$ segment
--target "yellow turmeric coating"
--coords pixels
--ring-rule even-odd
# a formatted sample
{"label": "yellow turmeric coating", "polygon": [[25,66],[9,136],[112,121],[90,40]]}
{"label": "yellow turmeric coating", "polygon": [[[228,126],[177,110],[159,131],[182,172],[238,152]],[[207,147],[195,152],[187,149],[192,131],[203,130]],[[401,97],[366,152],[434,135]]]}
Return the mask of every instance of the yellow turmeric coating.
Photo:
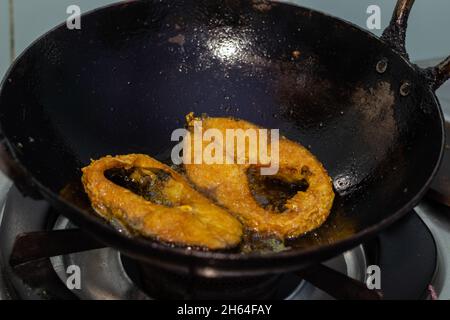
{"label": "yellow turmeric coating", "polygon": [[[221,205],[228,209],[245,224],[248,228],[260,233],[274,234],[281,238],[295,237],[312,230],[323,224],[331,211],[334,195],[331,179],[322,165],[307,149],[297,143],[283,137],[279,138],[279,171],[275,176],[288,182],[306,180],[308,184],[307,191],[298,191],[292,198],[288,199],[284,206],[284,211],[280,212],[263,208],[255,199],[251,191],[247,173],[251,164],[185,164],[186,173],[188,177],[200,190],[204,190]],[[241,120],[228,118],[208,118],[196,119],[191,114],[187,116],[188,126],[192,131],[193,121],[201,120],[203,131],[213,128],[221,131],[225,138],[225,129],[247,129],[251,128],[258,129],[259,127],[249,122]],[[185,145],[185,151],[192,154],[194,147],[192,142]],[[202,146],[203,151],[208,142],[203,142]]]}
{"label": "yellow turmeric coating", "polygon": [[[233,247],[240,243],[242,235],[242,227],[239,221],[223,209],[213,203],[190,186],[183,177],[169,167],[146,155],[138,154],[115,156],[107,156],[93,162],[83,169],[82,183],[95,211],[106,219],[117,219],[131,229],[146,237],[152,237],[163,241],[186,246],[204,247],[210,249],[220,249]],[[161,185],[160,194],[171,204],[170,206],[154,203],[145,199],[129,190],[114,183],[105,177],[105,171],[116,168],[135,169],[139,170],[133,174],[135,179],[154,179],[155,170],[161,170],[169,176]]]}

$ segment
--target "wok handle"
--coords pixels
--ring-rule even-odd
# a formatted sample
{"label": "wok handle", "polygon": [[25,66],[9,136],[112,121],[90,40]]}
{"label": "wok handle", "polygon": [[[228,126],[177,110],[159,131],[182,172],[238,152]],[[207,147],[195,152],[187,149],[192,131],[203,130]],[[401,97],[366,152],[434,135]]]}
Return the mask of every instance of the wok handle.
{"label": "wok handle", "polygon": [[12,180],[21,193],[25,196],[27,196],[37,200],[39,200],[43,198],[37,187],[32,181],[31,177],[21,165],[16,161],[14,159],[9,148],[6,138],[0,133],[0,169],[8,178]]}
{"label": "wok handle", "polygon": [[435,90],[436,90],[444,84],[450,77],[450,56],[443,61],[435,67],[434,67],[427,69],[428,79],[429,77],[430,85],[434,91]]}
{"label": "wok handle", "polygon": [[[389,26],[385,29],[381,37],[382,40],[388,44],[391,48],[404,57],[409,60],[409,56],[406,50],[405,44],[406,40],[406,32],[408,24],[408,19],[413,6],[416,0],[398,0]],[[419,71],[423,73],[427,79],[432,90],[436,90],[450,78],[450,56],[435,67],[429,68],[425,70],[419,69]]]}
{"label": "wok handle", "polygon": [[406,49],[405,45],[406,39],[406,32],[408,24],[408,19],[415,0],[398,0],[390,24],[384,31],[381,37],[382,40],[389,44],[391,48],[392,48],[400,54],[409,59]]}

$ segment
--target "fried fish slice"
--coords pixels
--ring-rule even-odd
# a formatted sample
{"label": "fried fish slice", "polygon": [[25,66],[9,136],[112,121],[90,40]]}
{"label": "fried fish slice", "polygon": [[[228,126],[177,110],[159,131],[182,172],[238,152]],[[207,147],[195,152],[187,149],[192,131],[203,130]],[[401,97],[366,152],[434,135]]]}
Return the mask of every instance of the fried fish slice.
{"label": "fried fish slice", "polygon": [[[290,182],[306,180],[308,186],[306,190],[299,191],[285,202],[282,212],[262,207],[256,200],[252,193],[248,175],[251,164],[185,164],[187,176],[196,186],[210,194],[217,202],[231,211],[249,228],[260,233],[274,234],[281,238],[296,237],[318,227],[325,222],[331,210],[334,196],[331,180],[321,163],[304,147],[283,137],[279,141],[279,170],[275,178]],[[188,114],[187,120],[189,129],[193,130],[194,121],[202,121],[203,132],[209,129],[218,129],[226,137],[225,129],[259,129],[258,126],[246,121],[228,118],[195,118]],[[194,149],[194,143],[185,142],[185,149],[188,154],[192,154]],[[203,141],[202,145],[203,151],[209,143]],[[237,154],[236,147],[233,153]],[[248,144],[246,150],[248,154]]]}
{"label": "fried fish slice", "polygon": [[[242,226],[239,221],[223,209],[214,204],[191,187],[183,177],[167,166],[146,155],[140,154],[131,154],[113,157],[107,156],[93,162],[83,169],[82,183],[95,211],[106,219],[116,219],[122,223],[128,228],[144,236],[156,238],[162,241],[187,246],[204,247],[210,249],[222,249],[236,246],[241,241],[242,233]],[[105,171],[118,168],[129,169],[136,169],[131,178],[142,183],[144,178],[148,180],[156,193],[155,202],[149,201],[127,189],[116,184],[105,177]],[[157,178],[157,173],[165,173],[163,178]]]}

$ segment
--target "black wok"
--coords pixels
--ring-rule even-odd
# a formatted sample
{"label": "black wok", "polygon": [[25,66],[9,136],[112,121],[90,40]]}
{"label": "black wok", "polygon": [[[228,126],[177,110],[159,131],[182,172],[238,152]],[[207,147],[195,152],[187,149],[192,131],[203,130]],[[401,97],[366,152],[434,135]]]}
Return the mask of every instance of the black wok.
{"label": "black wok", "polygon": [[[174,1],[132,1],[114,5],[83,15],[81,30],[69,30],[63,24],[38,40],[19,57],[5,77],[0,93],[0,121],[3,138],[2,160],[4,169],[26,195],[45,198],[60,212],[101,241],[145,262],[174,271],[193,272],[211,277],[221,275],[254,275],[296,270],[321,261],[363,242],[404,215],[415,206],[424,194],[439,165],[444,145],[443,116],[434,92],[450,75],[449,59],[434,69],[422,70],[409,62],[404,47],[406,22],[414,0],[399,0],[391,25],[380,39],[346,22],[312,10],[285,4],[262,1],[216,0],[178,0]],[[149,240],[128,238],[96,216],[59,196],[60,192],[69,182],[80,179],[80,169],[91,160],[109,154],[146,153],[164,161],[173,144],[170,140],[171,131],[184,126],[184,116],[190,111],[216,116],[230,116],[242,118],[268,128],[279,128],[282,134],[308,147],[323,163],[332,177],[337,197],[330,217],[324,225],[313,233],[291,243],[292,250],[278,253],[248,255],[199,251],[171,247]]]}

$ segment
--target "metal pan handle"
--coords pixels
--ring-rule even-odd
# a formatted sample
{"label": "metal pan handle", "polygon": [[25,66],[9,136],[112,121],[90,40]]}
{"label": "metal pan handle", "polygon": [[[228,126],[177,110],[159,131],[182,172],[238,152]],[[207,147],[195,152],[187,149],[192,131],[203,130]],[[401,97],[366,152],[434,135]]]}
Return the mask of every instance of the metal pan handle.
{"label": "metal pan handle", "polygon": [[433,89],[434,90],[436,90],[440,87],[449,79],[450,79],[450,56],[443,61],[435,67],[428,69],[428,74],[430,79],[430,83]]}
{"label": "metal pan handle", "polygon": [[405,45],[406,39],[406,32],[408,23],[408,19],[415,0],[398,0],[397,4],[394,11],[391,21],[389,25],[384,31],[381,38],[383,40],[387,43],[396,51],[400,54],[409,59],[406,49]]}
{"label": "metal pan handle", "polygon": [[[398,0],[390,24],[383,33],[381,39],[388,44],[391,48],[404,57],[409,60],[409,57],[405,47],[407,26],[410,13],[414,4],[415,0]],[[450,78],[450,56],[435,67],[430,68],[423,70],[429,81],[430,87],[434,90],[436,90]]]}

